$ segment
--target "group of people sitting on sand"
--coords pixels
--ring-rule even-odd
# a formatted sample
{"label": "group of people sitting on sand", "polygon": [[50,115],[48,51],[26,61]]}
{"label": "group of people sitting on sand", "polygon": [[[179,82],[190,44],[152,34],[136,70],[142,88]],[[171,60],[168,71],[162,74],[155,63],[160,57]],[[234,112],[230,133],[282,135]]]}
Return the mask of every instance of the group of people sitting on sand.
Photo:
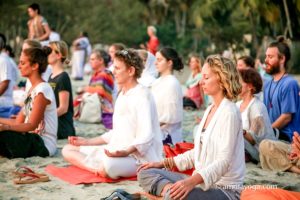
{"label": "group of people sitting on sand", "polygon": [[[137,176],[141,186],[148,194],[166,199],[240,199],[245,175],[245,155],[250,161],[261,162],[262,168],[267,169],[284,171],[288,170],[299,173],[300,169],[300,137],[298,133],[300,128],[299,91],[298,83],[287,74],[286,67],[290,57],[288,46],[282,40],[271,43],[266,52],[266,71],[274,78],[265,84],[256,69],[246,66],[238,69],[233,60],[219,55],[211,55],[206,58],[202,68],[200,59],[194,55],[190,57],[189,64],[192,72],[186,84],[187,88],[184,96],[179,82],[173,73],[182,70],[184,66],[183,62],[176,50],[165,46],[154,55],[146,51],[123,48],[117,49],[111,57],[105,50],[94,49],[89,57],[93,72],[89,85],[81,89],[82,93],[97,93],[101,101],[102,118],[109,118],[106,126],[109,130],[102,135],[94,138],[75,137],[75,129],[73,124],[74,106],[81,104],[73,101],[71,80],[64,70],[64,63],[68,62],[68,47],[64,41],[50,42],[48,46],[41,46],[36,40],[26,40],[23,46],[18,66],[21,75],[27,79],[25,92],[26,97],[19,113],[13,118],[0,118],[0,155],[9,158],[37,156],[45,157],[55,155],[57,139],[68,138],[68,144],[63,147],[62,154],[65,160],[74,165],[102,176],[112,178]],[[183,107],[200,108],[209,97],[211,102],[206,109],[194,136],[194,148],[173,158],[163,158],[163,144],[175,144],[183,141],[182,135]],[[181,171],[194,168],[194,172],[191,176],[171,171],[175,168]],[[0,66],[10,67],[5,58],[0,56]],[[1,50],[5,44],[5,37],[1,34],[0,44]],[[263,86],[263,95],[264,103],[260,100]],[[246,195],[248,200],[252,195]],[[117,93],[113,92],[117,88]]]}

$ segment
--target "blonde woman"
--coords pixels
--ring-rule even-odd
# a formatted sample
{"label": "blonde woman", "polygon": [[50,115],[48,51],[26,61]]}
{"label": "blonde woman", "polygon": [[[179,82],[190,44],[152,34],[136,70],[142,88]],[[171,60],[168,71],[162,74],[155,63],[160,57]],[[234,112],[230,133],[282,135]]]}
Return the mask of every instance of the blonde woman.
{"label": "blonde woman", "polygon": [[[201,82],[204,93],[212,97],[213,103],[207,108],[197,131],[194,142],[195,146],[192,150],[188,151],[173,158],[168,158],[160,162],[147,163],[139,167],[138,180],[142,188],[147,192],[153,195],[160,196],[164,199],[185,199],[238,200],[240,195],[240,190],[242,186],[245,172],[244,151],[244,144],[242,132],[241,116],[233,100],[240,94],[241,87],[238,73],[235,66],[231,60],[217,55],[207,57],[202,72],[203,78]],[[176,166],[181,172],[187,169],[196,168],[191,177],[183,174],[167,171],[172,169]],[[168,170],[160,169],[164,168]]]}
{"label": "blonde woman", "polygon": [[56,101],[58,120],[58,128],[57,135],[58,139],[64,139],[70,136],[75,136],[75,129],[73,123],[73,105],[72,88],[70,78],[68,74],[64,70],[63,64],[67,62],[68,52],[68,48],[67,44],[63,41],[57,41],[55,42],[50,42],[49,45],[52,51],[48,58],[48,62],[52,67],[52,73],[50,76],[48,81],[52,88],[54,92]]}
{"label": "blonde woman", "polygon": [[201,85],[200,87],[201,73],[201,60],[197,55],[193,54],[192,54],[189,59],[189,65],[191,72],[191,73],[188,79],[185,84],[185,85],[187,89],[183,99],[183,105],[185,108],[189,108],[196,109],[200,108],[203,103],[204,103],[203,92]]}

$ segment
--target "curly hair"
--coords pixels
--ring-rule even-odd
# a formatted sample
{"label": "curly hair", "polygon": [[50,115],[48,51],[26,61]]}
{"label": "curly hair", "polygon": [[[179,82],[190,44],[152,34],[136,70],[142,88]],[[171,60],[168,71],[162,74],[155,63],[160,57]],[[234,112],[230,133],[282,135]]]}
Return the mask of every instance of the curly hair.
{"label": "curly hair", "polygon": [[209,56],[208,56],[205,62],[208,63],[209,66],[212,71],[217,74],[218,78],[219,79],[221,88],[225,97],[231,100],[236,100],[238,96],[241,91],[242,87],[240,83],[240,77],[235,65],[233,61],[227,58],[223,57],[219,55],[211,55]]}
{"label": "curly hair", "polygon": [[136,78],[140,78],[144,68],[144,65],[142,60],[140,56],[139,56],[137,51],[133,49],[123,49],[125,50],[117,51],[115,55],[115,59],[117,59],[123,62],[124,62],[127,67],[127,68],[132,67],[136,68],[135,69],[135,73],[134,77]]}

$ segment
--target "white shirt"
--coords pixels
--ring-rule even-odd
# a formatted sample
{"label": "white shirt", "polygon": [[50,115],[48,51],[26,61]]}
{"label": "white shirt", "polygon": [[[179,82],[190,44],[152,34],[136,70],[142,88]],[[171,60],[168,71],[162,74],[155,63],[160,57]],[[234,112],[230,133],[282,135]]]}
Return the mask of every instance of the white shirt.
{"label": "white shirt", "polygon": [[15,84],[14,70],[14,66],[12,64],[8,55],[2,52],[0,55],[0,83],[4,81],[9,80],[9,84],[6,90],[0,97],[0,107],[8,107],[13,106],[13,97],[12,99],[13,91],[13,87]]}
{"label": "white shirt", "polygon": [[52,30],[49,36],[49,40],[50,42],[55,41],[60,41],[60,36],[57,32],[53,31]]}
{"label": "white shirt", "polygon": [[101,136],[108,143],[106,148],[112,151],[126,149],[130,146],[134,146],[138,151],[133,154],[139,163],[161,161],[162,159],[162,135],[159,126],[155,104],[151,92],[142,85],[139,84],[124,94],[121,92],[116,100],[115,109],[113,116],[113,129]]}
{"label": "white shirt", "polygon": [[33,132],[40,135],[44,141],[45,145],[49,152],[50,156],[54,155],[56,151],[57,139],[57,134],[58,120],[56,108],[56,104],[55,97],[53,91],[51,87],[48,83],[43,82],[39,84],[31,91],[30,97],[31,95],[31,100],[26,104],[24,106],[24,110],[23,110],[26,117],[25,119],[25,123],[28,122],[29,118],[31,114],[32,108],[34,104],[34,100],[36,96],[40,93],[42,93],[46,99],[50,101],[50,104],[47,105],[44,114],[43,118],[39,125],[37,129]]}
{"label": "white shirt", "polygon": [[165,125],[161,127],[161,129],[165,137],[170,134],[173,144],[177,143],[182,141],[182,130],[183,108],[183,96],[181,86],[179,82],[174,75],[167,75],[156,79],[151,88],[152,94],[153,94],[157,109],[159,121],[161,123],[165,123]]}
{"label": "white shirt", "polygon": [[[214,186],[224,186],[233,185],[237,187],[228,189],[237,189],[243,185],[245,172],[244,141],[242,131],[242,127],[241,116],[239,111],[234,103],[225,98],[224,98],[218,108],[207,127],[203,136],[203,142],[200,137],[203,127],[212,106],[207,107],[198,129],[194,141],[195,147],[191,150],[179,155],[173,158],[177,167],[181,171],[195,167],[193,174],[198,173],[202,176],[204,182],[199,185],[205,191]],[[202,148],[200,148],[201,141],[202,143]]]}
{"label": "white shirt", "polygon": [[[258,149],[259,143],[264,139],[269,139],[276,140],[268,114],[267,109],[263,103],[257,98],[259,97],[254,97],[250,102],[245,110],[241,113],[242,117],[242,123],[243,129],[247,131],[252,137],[255,141],[255,146],[258,151]],[[240,101],[236,103],[236,104],[239,110],[242,101]]]}

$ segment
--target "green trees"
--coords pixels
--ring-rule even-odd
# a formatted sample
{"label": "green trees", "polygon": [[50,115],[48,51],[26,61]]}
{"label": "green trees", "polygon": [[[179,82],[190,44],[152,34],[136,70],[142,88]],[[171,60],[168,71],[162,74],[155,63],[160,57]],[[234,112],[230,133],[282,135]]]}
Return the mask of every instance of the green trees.
{"label": "green trees", "polygon": [[[147,40],[146,27],[151,24],[158,28],[158,35],[163,45],[172,46],[185,55],[193,51],[201,52],[205,56],[209,53],[218,53],[230,46],[234,46],[237,52],[246,47],[251,49],[251,55],[255,57],[260,47],[264,36],[275,37],[279,35],[285,35],[295,41],[300,40],[299,22],[300,18],[300,0],[294,0],[181,0],[86,0],[82,1],[72,0],[39,0],[43,15],[62,37],[69,44],[75,39],[81,30],[88,31],[92,43],[110,44],[114,42],[121,42],[131,47],[139,47],[139,44]],[[20,38],[27,38],[27,7],[33,1],[25,0],[1,0],[0,5],[0,31],[5,33],[17,48]],[[248,35],[251,41],[246,41],[244,35]]]}

